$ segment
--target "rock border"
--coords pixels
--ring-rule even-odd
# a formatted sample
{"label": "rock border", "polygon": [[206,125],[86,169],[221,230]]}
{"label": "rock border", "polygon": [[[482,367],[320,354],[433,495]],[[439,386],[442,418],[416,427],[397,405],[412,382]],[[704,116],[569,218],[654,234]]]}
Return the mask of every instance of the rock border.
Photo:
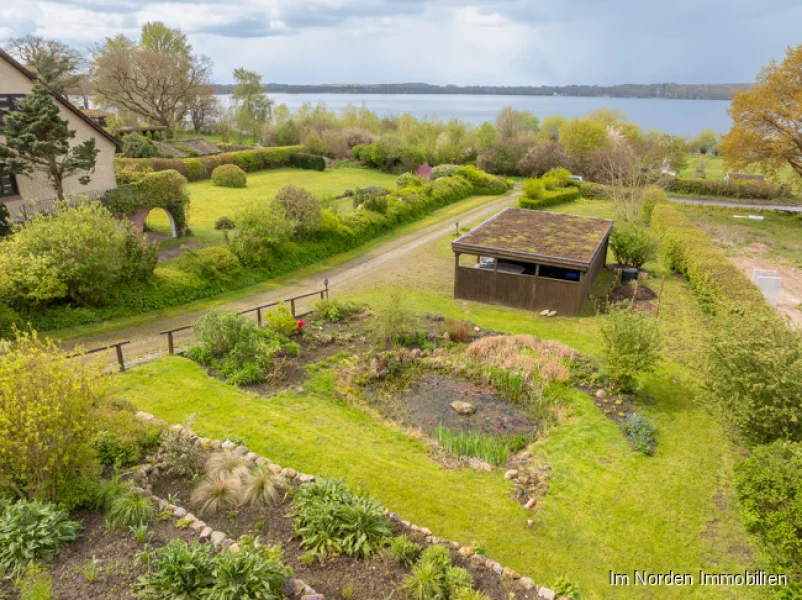
{"label": "rock border", "polygon": [[[434,544],[447,545],[476,566],[482,566],[495,573],[501,578],[516,582],[522,590],[537,592],[538,598],[545,600],[570,600],[564,597],[558,597],[554,591],[544,586],[537,586],[531,578],[521,575],[514,570],[475,552],[473,547],[435,536],[429,528],[421,527],[401,518],[398,514],[385,509],[385,515],[391,520],[401,525],[410,531],[424,535],[427,543]],[[195,432],[187,430],[181,425],[173,425],[146,412],[138,411],[135,415],[136,419],[168,427],[172,431],[187,434],[191,440],[213,451],[228,451],[238,456],[242,456],[255,465],[267,464],[269,469],[273,472],[300,483],[311,483],[317,479],[314,475],[300,473],[294,469],[280,466],[269,459],[252,452],[244,445],[238,445],[228,440],[223,441],[199,436]],[[144,490],[158,506],[161,511],[168,511],[179,519],[190,521],[189,528],[197,534],[199,543],[213,543],[215,548],[236,552],[240,551],[237,542],[227,537],[225,533],[214,530],[184,508],[175,506],[165,500],[152,495],[152,487],[148,482],[148,478],[155,468],[150,464],[142,464],[135,472],[135,478],[141,481]],[[324,596],[316,593],[313,589],[301,580],[293,578],[288,585],[287,592],[290,598],[298,598],[302,600],[324,600]]]}

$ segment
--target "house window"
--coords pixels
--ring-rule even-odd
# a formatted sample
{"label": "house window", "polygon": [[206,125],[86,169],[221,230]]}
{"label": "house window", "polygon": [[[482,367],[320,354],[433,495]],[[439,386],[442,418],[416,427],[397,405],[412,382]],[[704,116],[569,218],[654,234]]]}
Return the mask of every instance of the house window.
{"label": "house window", "polygon": [[15,196],[19,194],[15,176],[11,174],[7,174],[2,171],[3,164],[0,164],[0,198]]}
{"label": "house window", "polygon": [[0,124],[2,124],[3,116],[9,112],[16,109],[18,101],[25,97],[23,94],[0,94]]}

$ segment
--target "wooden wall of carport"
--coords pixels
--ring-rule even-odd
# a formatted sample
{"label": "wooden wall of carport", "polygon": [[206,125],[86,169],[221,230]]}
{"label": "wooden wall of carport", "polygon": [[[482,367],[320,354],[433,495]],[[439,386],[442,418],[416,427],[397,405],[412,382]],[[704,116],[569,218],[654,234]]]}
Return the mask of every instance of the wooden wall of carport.
{"label": "wooden wall of carport", "polygon": [[[500,305],[533,311],[554,310],[565,316],[578,316],[593,287],[593,283],[606,262],[608,241],[606,237],[595,254],[589,266],[555,261],[545,261],[541,259],[539,263],[575,269],[581,272],[580,281],[576,282],[526,275],[511,274],[488,269],[480,269],[459,265],[460,253],[455,253],[455,267],[454,298],[459,299]],[[476,250],[482,256],[498,258],[508,258],[489,249]]]}

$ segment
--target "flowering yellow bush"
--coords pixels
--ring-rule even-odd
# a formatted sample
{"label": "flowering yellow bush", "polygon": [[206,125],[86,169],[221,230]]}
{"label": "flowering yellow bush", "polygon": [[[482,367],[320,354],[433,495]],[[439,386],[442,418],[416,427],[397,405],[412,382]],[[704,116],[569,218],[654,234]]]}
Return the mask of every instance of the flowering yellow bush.
{"label": "flowering yellow bush", "polygon": [[89,441],[92,431],[91,411],[105,391],[100,364],[69,358],[49,339],[41,340],[34,334],[20,334],[7,352],[0,354],[0,467],[0,487],[12,490],[21,497],[58,500],[60,493],[93,459]]}

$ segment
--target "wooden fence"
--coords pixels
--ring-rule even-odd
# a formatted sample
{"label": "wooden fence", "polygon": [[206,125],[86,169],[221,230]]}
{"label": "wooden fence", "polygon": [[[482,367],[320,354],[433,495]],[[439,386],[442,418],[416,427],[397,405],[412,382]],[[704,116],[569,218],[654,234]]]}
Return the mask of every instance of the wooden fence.
{"label": "wooden fence", "polygon": [[[329,297],[328,281],[326,281],[324,289],[296,296],[283,300],[273,302],[240,311],[239,314],[243,315],[256,312],[258,326],[262,326],[262,320],[263,310],[275,307],[283,303],[289,303],[291,312],[293,317],[298,317],[296,301],[318,295],[322,299]],[[160,332],[160,335],[167,335],[168,354],[175,354],[174,334],[184,331],[192,329],[192,324],[183,326]]]}
{"label": "wooden fence", "polygon": [[83,352],[72,354],[67,358],[72,358],[89,355],[108,350],[115,349],[116,353],[116,357],[120,372],[125,372],[126,369],[122,347],[131,343],[131,340],[127,340],[105,346],[93,348]]}

